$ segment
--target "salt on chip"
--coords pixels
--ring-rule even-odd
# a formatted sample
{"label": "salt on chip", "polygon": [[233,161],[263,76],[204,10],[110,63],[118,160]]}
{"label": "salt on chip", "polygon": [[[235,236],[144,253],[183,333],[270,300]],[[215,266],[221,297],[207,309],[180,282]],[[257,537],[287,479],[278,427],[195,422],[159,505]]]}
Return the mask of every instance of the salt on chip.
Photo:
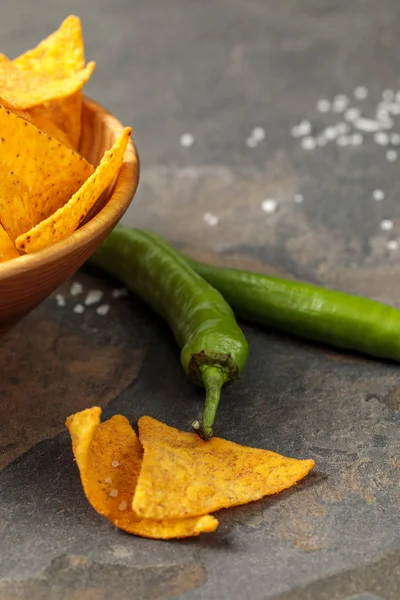
{"label": "salt on chip", "polygon": [[94,173],[87,179],[83,185],[62,208],[60,208],[53,214],[25,233],[19,236],[16,241],[16,248],[29,254],[35,252],[64,239],[76,230],[83,221],[100,196],[113,181],[123,164],[124,156],[131,133],[131,128],[125,128],[119,138],[114,144],[110,150],[106,152]]}
{"label": "salt on chip", "polygon": [[10,259],[18,257],[19,255],[13,243],[7,233],[4,229],[0,223],[0,263],[10,260]]}
{"label": "salt on chip", "polygon": [[66,424],[71,436],[74,455],[80,472],[81,480],[86,497],[94,509],[109,520],[120,529],[139,536],[160,539],[180,538],[198,535],[202,532],[213,532],[218,525],[218,521],[210,515],[194,518],[175,520],[153,521],[139,518],[132,510],[131,504],[142,461],[142,449],[136,434],[125,417],[117,415],[100,424],[101,408],[95,407],[73,415],[67,419]]}
{"label": "salt on chip", "polygon": [[144,450],[144,457],[132,504],[134,512],[139,516],[156,520],[199,516],[219,509],[248,503],[289,488],[308,474],[315,464],[313,460],[299,460],[285,457],[270,451],[242,446],[216,437],[208,441],[201,440],[198,434],[183,432],[148,417],[142,417],[139,421],[139,437]]}
{"label": "salt on chip", "polygon": [[[78,17],[71,15],[65,19],[57,30],[39,43],[37,47],[24,53],[13,61],[14,65],[23,70],[54,78],[67,77],[82,70],[85,65],[84,46],[81,22]],[[45,113],[46,117],[68,136],[71,146],[76,150],[79,143],[81,128],[82,104],[82,94],[79,90],[70,96],[56,100],[46,102],[40,107]]]}
{"label": "salt on chip", "polygon": [[4,55],[0,55],[0,103],[8,108],[15,110],[25,110],[44,103],[47,101],[55,100],[69,96],[80,90],[90,77],[95,67],[95,62],[90,62],[81,70],[59,79],[52,78],[48,76],[26,71],[20,69]]}
{"label": "salt on chip", "polygon": [[94,171],[93,167],[81,156],[40,131],[32,124],[0,106],[0,218],[3,226],[13,242],[22,233],[29,230],[65,204]]}

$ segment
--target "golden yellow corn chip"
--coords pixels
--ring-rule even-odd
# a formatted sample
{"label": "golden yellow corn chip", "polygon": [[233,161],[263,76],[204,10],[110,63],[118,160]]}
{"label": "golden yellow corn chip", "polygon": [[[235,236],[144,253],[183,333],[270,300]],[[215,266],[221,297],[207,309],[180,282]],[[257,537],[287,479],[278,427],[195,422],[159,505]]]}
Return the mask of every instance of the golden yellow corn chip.
{"label": "golden yellow corn chip", "polygon": [[217,438],[206,441],[201,440],[197,434],[178,431],[149,417],[142,417],[139,421],[139,437],[144,450],[144,457],[132,504],[134,512],[140,516],[156,520],[195,517],[223,508],[248,503],[268,495],[275,494],[292,486],[307,475],[314,466],[314,460],[298,460],[284,457],[271,451],[241,446],[229,441]]}
{"label": "golden yellow corn chip", "polygon": [[93,167],[79,155],[43,133],[30,123],[20,118],[0,105],[0,218],[3,226],[12,240],[22,233],[27,231],[65,204],[94,171]]}
{"label": "golden yellow corn chip", "polygon": [[65,145],[68,148],[75,150],[75,147],[66,133],[56,125],[54,121],[50,120],[46,111],[41,105],[25,111],[11,111],[21,118],[28,121],[33,124],[44,133]]}
{"label": "golden yellow corn chip", "polygon": [[11,259],[20,256],[16,249],[14,245],[8,235],[0,223],[0,263],[7,261]]}
{"label": "golden yellow corn chip", "polygon": [[16,241],[17,249],[30,253],[35,252],[66,238],[77,229],[100,196],[113,181],[123,164],[124,156],[131,132],[131,128],[125,128],[120,137],[110,150],[106,152],[95,172],[87,179],[83,185],[64,206],[30,230],[18,237]]}
{"label": "golden yellow corn chip", "polygon": [[[81,71],[85,65],[84,46],[80,19],[73,15],[68,17],[63,21],[58,30],[39,43],[37,47],[24,53],[13,61],[14,65],[23,70],[54,78],[64,78]],[[67,135],[73,148],[77,149],[79,142],[81,129],[82,97],[80,90],[70,96],[57,100],[47,102],[41,107],[45,112],[45,116]]]}
{"label": "golden yellow corn chip", "polygon": [[88,63],[86,67],[75,73],[71,73],[69,76],[57,79],[20,69],[4,55],[0,55],[0,103],[8,108],[15,110],[24,110],[44,103],[48,101],[64,98],[71,95],[80,90],[90,77],[95,67],[95,62]]}
{"label": "golden yellow corn chip", "polygon": [[93,407],[67,418],[66,425],[70,432],[74,455],[80,472],[81,480],[86,497],[94,509],[112,522],[116,527],[140,536],[159,539],[166,539],[187,537],[214,531],[218,525],[218,521],[210,515],[189,519],[154,521],[137,518],[132,510],[131,503],[142,461],[142,450],[139,440],[126,418],[118,414],[107,421],[100,423],[101,408]]}

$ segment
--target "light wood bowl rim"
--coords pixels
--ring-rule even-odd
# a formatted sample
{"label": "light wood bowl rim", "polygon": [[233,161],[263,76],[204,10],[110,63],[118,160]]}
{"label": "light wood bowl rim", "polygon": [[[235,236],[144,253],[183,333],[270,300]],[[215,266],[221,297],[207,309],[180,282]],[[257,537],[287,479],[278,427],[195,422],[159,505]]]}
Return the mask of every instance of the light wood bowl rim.
{"label": "light wood bowl rim", "polygon": [[[0,282],[13,278],[47,264],[52,264],[68,256],[79,247],[88,245],[117,223],[129,206],[138,186],[140,170],[139,158],[135,144],[131,137],[126,151],[123,165],[116,179],[113,190],[104,207],[95,216],[65,239],[49,247],[35,253],[23,255],[0,264]],[[82,102],[94,112],[102,113],[102,118],[106,123],[107,127],[121,133],[124,127],[122,123],[101,105],[88,97],[84,97]]]}

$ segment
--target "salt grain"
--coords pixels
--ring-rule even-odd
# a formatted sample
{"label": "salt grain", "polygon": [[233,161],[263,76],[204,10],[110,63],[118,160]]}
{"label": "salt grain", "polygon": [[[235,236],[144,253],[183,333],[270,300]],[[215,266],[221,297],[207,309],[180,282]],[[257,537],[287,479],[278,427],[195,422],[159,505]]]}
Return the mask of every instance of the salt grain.
{"label": "salt grain", "polygon": [[104,481],[106,482],[104,483],[110,484],[112,482],[112,478],[110,477],[106,477]]}
{"label": "salt grain", "polygon": [[246,145],[251,148],[255,148],[258,144],[258,140],[257,139],[253,137],[248,137],[246,141]]}
{"label": "salt grain", "polygon": [[354,123],[354,127],[357,129],[367,132],[374,132],[379,130],[381,125],[378,121],[370,119],[364,118],[358,118]]}
{"label": "salt grain", "polygon": [[359,109],[355,108],[350,108],[345,112],[344,117],[347,121],[355,121],[360,118],[360,116],[361,114]]}
{"label": "salt grain", "polygon": [[387,242],[387,246],[388,250],[394,251],[398,250],[399,246],[399,244],[397,240],[390,240]]}
{"label": "salt grain", "polygon": [[327,127],[324,131],[324,137],[325,135],[326,139],[331,140],[335,139],[337,136],[337,132],[335,127]]}
{"label": "salt grain", "polygon": [[114,460],[111,462],[111,466],[114,468],[115,468],[119,467],[119,463],[120,464],[118,460]]}
{"label": "salt grain", "polygon": [[296,204],[299,204],[303,202],[304,198],[302,194],[297,193],[297,194],[294,195],[293,200]]}
{"label": "salt grain", "polygon": [[64,307],[66,306],[66,302],[64,296],[61,294],[56,294],[56,302],[58,307]]}
{"label": "salt grain", "polygon": [[348,97],[342,94],[338,94],[334,99],[332,105],[333,111],[338,113],[344,111],[347,107],[349,102]]}
{"label": "salt grain", "polygon": [[372,196],[375,201],[380,201],[384,200],[385,196],[385,195],[384,191],[380,189],[377,189],[373,191]]}
{"label": "salt grain", "polygon": [[397,160],[398,154],[395,150],[391,149],[386,152],[386,159],[391,162],[393,162]]}
{"label": "salt grain", "polygon": [[380,131],[380,132],[375,133],[374,137],[374,141],[379,145],[381,145],[383,146],[388,144],[390,139],[388,134]]}
{"label": "salt grain", "polygon": [[78,314],[82,314],[85,310],[85,306],[79,303],[80,304],[76,304],[73,309],[74,313]]}
{"label": "salt grain", "polygon": [[84,302],[86,306],[90,306],[94,304],[97,304],[102,298],[104,294],[104,292],[100,290],[90,290],[87,295]]}
{"label": "salt grain", "polygon": [[127,296],[128,294],[128,290],[125,288],[115,288],[117,289],[113,289],[111,293],[112,297],[116,299]]}
{"label": "salt grain", "polygon": [[76,296],[82,294],[83,290],[83,286],[80,282],[76,281],[77,282],[73,282],[70,288],[70,293],[72,296]]}
{"label": "salt grain", "polygon": [[358,133],[355,133],[350,136],[351,138],[351,143],[356,146],[358,146],[362,144],[364,140],[364,138],[362,134]]}
{"label": "salt grain", "polygon": [[363,100],[367,98],[368,94],[368,90],[366,87],[362,86],[357,86],[359,87],[355,88],[354,93],[355,98],[359,100]]}
{"label": "salt grain", "polygon": [[184,133],[180,138],[180,143],[182,147],[188,148],[192,146],[193,146],[195,139],[194,141],[194,136],[190,133]]}
{"label": "salt grain", "polygon": [[274,212],[276,212],[275,211],[277,207],[277,201],[273,199],[266,199],[262,202],[261,207],[261,209],[265,212],[270,214]]}
{"label": "salt grain", "polygon": [[207,225],[211,226],[209,227],[214,227],[218,226],[219,222],[220,222],[219,217],[212,213],[208,212],[207,212],[203,214],[203,219]]}
{"label": "salt grain", "polygon": [[257,140],[258,141],[263,141],[265,138],[265,132],[264,128],[258,126],[258,127],[253,128],[252,132],[251,133],[251,137]]}
{"label": "salt grain", "polygon": [[400,145],[400,134],[398,133],[391,133],[390,136],[390,143],[394,145]]}
{"label": "salt grain", "polygon": [[335,127],[338,134],[345,134],[349,132],[350,131],[350,127],[347,123],[343,122],[339,122]]}
{"label": "salt grain", "polygon": [[96,313],[101,316],[106,316],[109,311],[110,307],[108,304],[104,304],[99,306],[96,308]]}
{"label": "salt grain", "polygon": [[109,496],[114,498],[118,496],[118,492],[119,493],[117,489],[111,489],[109,493]]}
{"label": "salt grain", "polygon": [[304,120],[300,123],[299,127],[302,135],[308,135],[311,133],[312,129],[312,127],[310,121],[306,120]]}
{"label": "salt grain", "polygon": [[394,225],[393,221],[392,221],[388,219],[385,219],[381,221],[380,226],[382,230],[386,231],[390,231],[393,229]]}
{"label": "salt grain", "polygon": [[118,508],[120,511],[124,511],[126,510],[128,505],[126,501],[124,500],[119,504]]}
{"label": "salt grain", "polygon": [[324,113],[329,112],[331,108],[331,104],[329,100],[325,99],[320,99],[317,103],[317,105],[316,106],[318,111]]}
{"label": "salt grain", "polygon": [[311,137],[306,137],[301,140],[301,145],[303,149],[308,150],[312,150],[316,148],[316,142],[315,138]]}

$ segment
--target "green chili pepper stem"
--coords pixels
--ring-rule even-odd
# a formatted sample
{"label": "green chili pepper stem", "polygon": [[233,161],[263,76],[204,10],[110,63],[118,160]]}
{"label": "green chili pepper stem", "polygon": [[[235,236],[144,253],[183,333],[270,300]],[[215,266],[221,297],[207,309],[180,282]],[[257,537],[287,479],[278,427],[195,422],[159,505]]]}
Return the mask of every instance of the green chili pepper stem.
{"label": "green chili pepper stem", "polygon": [[210,367],[206,366],[201,371],[201,377],[206,393],[206,399],[203,414],[202,423],[198,432],[201,437],[206,440],[210,439],[213,435],[213,424],[215,420],[216,414],[220,399],[222,387],[227,380],[227,376],[224,371],[217,367]]}

